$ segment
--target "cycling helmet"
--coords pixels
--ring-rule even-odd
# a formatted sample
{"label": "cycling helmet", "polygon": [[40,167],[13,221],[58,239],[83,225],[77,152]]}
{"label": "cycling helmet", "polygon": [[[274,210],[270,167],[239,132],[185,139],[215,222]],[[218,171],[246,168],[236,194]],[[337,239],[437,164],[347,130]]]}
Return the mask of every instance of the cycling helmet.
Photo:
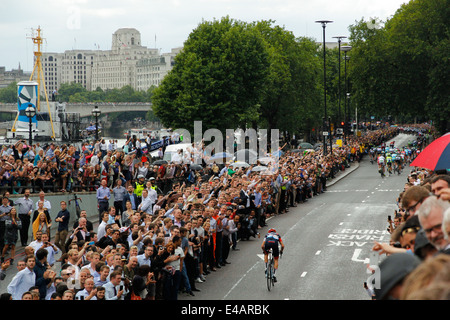
{"label": "cycling helmet", "polygon": [[276,233],[276,230],[273,228],[272,228],[268,230],[268,233]]}

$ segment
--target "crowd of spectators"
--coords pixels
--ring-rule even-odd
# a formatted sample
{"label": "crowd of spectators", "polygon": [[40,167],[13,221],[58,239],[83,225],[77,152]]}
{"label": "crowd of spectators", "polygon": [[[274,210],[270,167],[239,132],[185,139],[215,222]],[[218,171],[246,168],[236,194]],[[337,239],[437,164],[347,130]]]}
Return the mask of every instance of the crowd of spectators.
{"label": "crowd of spectators", "polygon": [[[450,176],[448,170],[439,170],[435,171],[424,168],[415,167],[408,174],[402,191],[398,196],[396,203],[397,209],[387,217],[388,229],[390,237],[389,243],[375,242],[372,251],[383,257],[368,266],[372,274],[364,285],[370,297],[375,300],[450,300]],[[422,145],[419,151],[426,146]]]}
{"label": "crowd of spectators", "polygon": [[[147,153],[136,150],[136,141],[128,141],[123,149],[114,148],[114,142],[104,148],[102,141],[83,145],[78,155],[73,146],[61,147],[51,145],[37,152],[47,154],[50,150],[60,162],[73,160],[73,169],[83,176],[92,169],[98,173],[95,183],[79,183],[69,180],[73,187],[96,191],[98,202],[98,221],[90,221],[86,211],[81,211],[74,224],[69,226],[70,216],[65,201],[61,201],[54,220],[44,208],[44,188],[40,188],[42,197],[36,204],[30,224],[33,229],[33,238],[31,242],[22,243],[25,247],[25,259],[17,263],[18,272],[8,286],[8,292],[3,294],[2,299],[12,298],[18,300],[30,297],[36,299],[119,300],[177,300],[180,292],[194,296],[199,283],[205,282],[209,273],[226,269],[229,255],[239,250],[238,241],[251,241],[259,236],[260,229],[267,225],[269,216],[288,213],[290,207],[295,207],[326,190],[327,181],[334,178],[341,171],[347,170],[352,162],[360,161],[368,149],[392,138],[400,132],[400,128],[391,127],[373,131],[368,131],[359,136],[347,138],[346,144],[335,148],[324,157],[322,149],[294,151],[288,144],[283,150],[284,154],[275,160],[236,168],[231,163],[216,164],[205,159],[199,169],[188,163],[158,163]],[[6,195],[4,200],[4,220],[10,219],[9,212],[14,205]],[[19,233],[20,218],[4,225],[4,232],[13,228]],[[22,141],[12,147],[14,155],[20,150],[22,158],[26,152]],[[51,223],[58,224],[53,243],[49,227]],[[193,148],[187,151],[188,158],[197,154],[193,143]],[[11,259],[2,264],[2,269],[10,267]],[[263,164],[265,171],[253,170]],[[29,188],[24,183],[24,189],[25,199]],[[59,162],[53,158],[39,161]],[[8,251],[3,249],[2,262]],[[67,182],[61,190],[69,189]],[[20,208],[25,204],[21,199]],[[59,254],[61,259],[53,259]],[[114,199],[114,205],[108,204]]]}

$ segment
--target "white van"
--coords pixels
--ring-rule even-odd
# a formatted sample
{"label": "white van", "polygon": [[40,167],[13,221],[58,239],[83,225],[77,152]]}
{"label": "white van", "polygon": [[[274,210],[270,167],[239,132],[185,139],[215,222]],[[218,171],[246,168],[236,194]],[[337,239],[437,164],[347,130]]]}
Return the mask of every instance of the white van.
{"label": "white van", "polygon": [[187,149],[192,147],[192,144],[190,143],[181,143],[177,144],[172,144],[167,146],[164,153],[163,160],[170,161],[168,162],[172,161],[173,155],[175,155],[181,148],[183,151],[183,155],[187,150]]}

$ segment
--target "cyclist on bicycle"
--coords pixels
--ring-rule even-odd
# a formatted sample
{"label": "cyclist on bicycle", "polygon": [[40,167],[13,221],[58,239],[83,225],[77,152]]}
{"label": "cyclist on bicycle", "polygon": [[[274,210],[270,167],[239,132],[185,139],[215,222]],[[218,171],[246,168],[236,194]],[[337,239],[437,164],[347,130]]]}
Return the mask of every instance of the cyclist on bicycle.
{"label": "cyclist on bicycle", "polygon": [[386,153],[386,162],[389,173],[392,174],[392,158],[391,153]]}
{"label": "cyclist on bicycle", "polygon": [[384,175],[385,158],[383,154],[380,154],[380,155],[377,160],[379,171],[382,175],[383,177]]}
{"label": "cyclist on bicycle", "polygon": [[370,153],[371,160],[370,160],[372,164],[375,159],[375,148],[371,147],[369,151]]}
{"label": "cyclist on bicycle", "polygon": [[[284,249],[284,245],[280,236],[275,229],[271,228],[265,236],[261,247],[263,251],[264,255],[265,269],[267,273],[268,253],[271,248],[274,260],[274,270],[273,279],[275,283],[276,281],[275,273],[278,267],[278,262],[279,254],[282,254]],[[281,251],[279,251],[279,245],[281,245]]]}

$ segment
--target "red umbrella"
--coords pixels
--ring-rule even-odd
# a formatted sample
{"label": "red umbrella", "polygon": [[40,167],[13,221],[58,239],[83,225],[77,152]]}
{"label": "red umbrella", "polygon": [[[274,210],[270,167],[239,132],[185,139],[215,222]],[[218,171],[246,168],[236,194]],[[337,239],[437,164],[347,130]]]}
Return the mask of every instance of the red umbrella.
{"label": "red umbrella", "polygon": [[450,132],[435,140],[426,147],[415,159],[410,165],[411,166],[424,168],[429,169],[434,171],[441,170],[450,169]]}

